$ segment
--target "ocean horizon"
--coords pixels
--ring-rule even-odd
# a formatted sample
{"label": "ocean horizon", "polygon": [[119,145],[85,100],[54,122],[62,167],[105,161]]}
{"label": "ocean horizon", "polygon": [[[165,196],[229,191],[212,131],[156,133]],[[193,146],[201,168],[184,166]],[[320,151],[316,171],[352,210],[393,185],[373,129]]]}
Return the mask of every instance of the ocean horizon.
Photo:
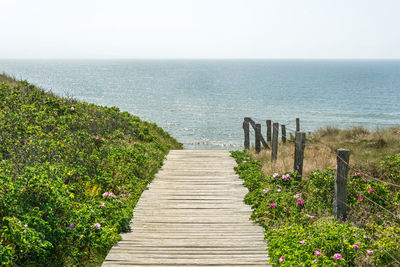
{"label": "ocean horizon", "polygon": [[329,126],[344,128],[361,126],[371,130],[396,126],[400,125],[400,60],[374,59],[341,60],[271,59],[264,60],[248,59],[190,60],[186,59],[164,60],[153,59],[127,60],[14,60],[0,60],[0,72],[31,82],[46,90],[61,96],[73,97],[79,100],[109,106],[116,106],[142,119],[157,123],[183,144],[185,148],[208,149],[241,149],[243,145],[243,134],[242,123],[244,117],[250,117],[262,125],[262,131],[265,136],[265,120],[286,124],[289,132],[295,128],[295,117],[301,118],[301,129],[306,132]]}

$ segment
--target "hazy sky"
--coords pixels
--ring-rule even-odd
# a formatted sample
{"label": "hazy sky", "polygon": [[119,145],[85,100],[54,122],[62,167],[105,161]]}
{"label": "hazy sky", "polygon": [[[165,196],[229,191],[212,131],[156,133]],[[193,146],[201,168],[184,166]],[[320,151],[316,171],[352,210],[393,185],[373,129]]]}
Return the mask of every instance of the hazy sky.
{"label": "hazy sky", "polygon": [[400,0],[139,0],[0,0],[0,58],[173,58],[400,58]]}

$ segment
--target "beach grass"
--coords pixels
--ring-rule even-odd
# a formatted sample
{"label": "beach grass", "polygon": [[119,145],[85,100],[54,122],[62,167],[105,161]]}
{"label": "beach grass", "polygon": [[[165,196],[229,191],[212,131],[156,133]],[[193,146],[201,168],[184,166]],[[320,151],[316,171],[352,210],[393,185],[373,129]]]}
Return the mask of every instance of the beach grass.
{"label": "beach grass", "polygon": [[[331,127],[322,128],[312,133],[307,135],[304,158],[303,173],[306,176],[315,169],[335,168],[336,164],[336,153],[337,149],[342,148],[349,149],[351,154],[350,157],[350,165],[361,171],[365,171],[373,175],[381,175],[380,163],[386,156],[400,153],[400,126],[386,129],[379,129],[371,131],[361,127],[357,127],[348,129],[342,129]],[[251,152],[254,158],[262,162],[264,172],[268,175],[276,172],[281,173],[293,171],[294,166],[294,141],[293,138],[284,143],[280,142],[278,146],[278,157],[276,161],[272,163],[270,150],[262,150],[258,155],[253,149]]]}

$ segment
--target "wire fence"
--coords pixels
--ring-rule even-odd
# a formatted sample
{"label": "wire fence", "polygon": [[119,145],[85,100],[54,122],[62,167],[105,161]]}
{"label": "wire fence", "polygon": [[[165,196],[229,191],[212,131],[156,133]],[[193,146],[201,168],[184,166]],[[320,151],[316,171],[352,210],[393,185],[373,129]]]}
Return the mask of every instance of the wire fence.
{"label": "wire fence", "polygon": [[[400,264],[400,261],[390,253],[377,242],[376,242],[374,238],[367,234],[367,238],[374,242],[377,246],[395,261],[395,262]],[[339,201],[343,204],[350,210],[360,219],[366,222],[370,221],[368,219],[368,218],[363,217],[365,216],[360,215],[360,211],[358,211],[353,208],[345,202],[338,200]],[[318,187],[324,191],[324,192],[334,198],[334,195],[331,190],[322,185],[321,185]],[[369,213],[372,215],[377,217],[378,215],[374,213]]]}
{"label": "wire fence", "polygon": [[[346,176],[346,185],[360,202],[366,199],[370,204],[383,213],[375,212],[376,210],[372,208],[367,209],[357,210],[347,203],[347,199],[344,201],[337,197],[337,196],[332,189],[328,189],[323,186],[319,186],[325,193],[339,203],[343,205],[359,219],[365,222],[369,222],[369,219],[359,213],[366,212],[367,216],[370,218],[374,217],[380,220],[385,220],[387,217],[395,219],[390,222],[398,224],[400,221],[400,217],[398,207],[394,204],[392,200],[378,194],[373,190],[368,192],[368,194],[362,192],[364,189],[356,183],[350,183],[351,187],[348,186]],[[326,147],[332,156],[336,157],[338,162],[344,163],[348,171],[354,172],[353,179],[356,178],[356,174],[362,174],[366,182],[372,181],[384,184],[392,189],[396,191],[400,186],[399,185],[380,177],[379,178],[365,170],[363,170],[359,167],[355,167],[339,155],[332,146],[320,140],[316,142]],[[294,138],[299,131],[291,127],[287,126],[292,124],[289,122],[285,122],[285,134],[290,133],[291,138],[287,139],[283,136],[287,141],[296,145],[297,140]],[[369,235],[366,237],[374,243],[394,261],[400,265],[400,261],[382,246],[372,237]],[[272,129],[267,129],[267,136],[272,134],[268,132]],[[313,197],[306,193],[302,192],[307,197]],[[375,231],[380,232],[379,230],[375,229]],[[300,126],[297,124],[296,128]],[[273,123],[271,120],[270,125]],[[255,135],[251,132],[253,136]],[[268,121],[267,126],[268,128]]]}
{"label": "wire fence", "polygon": [[[391,258],[397,263],[400,264],[400,261],[389,252],[383,247],[373,238],[369,235],[367,233],[366,237],[371,240],[375,244]],[[342,200],[337,200],[347,207],[348,209],[352,211],[354,215],[355,215],[360,219],[365,222],[366,222],[370,221],[364,216],[360,215],[360,211],[357,211],[346,202],[340,201]],[[321,189],[328,195],[333,199],[335,199],[335,196],[331,189],[327,189],[324,185],[319,185],[320,190]],[[379,217],[379,215],[375,213],[370,213],[371,216]],[[399,217],[394,214],[391,213],[393,212],[387,211],[396,217],[398,218]],[[305,194],[306,196],[311,197],[313,197],[309,194]],[[373,203],[378,204],[372,200],[368,199]],[[379,232],[382,234],[379,230],[375,229],[375,231]],[[385,209],[385,208],[378,205],[382,208]]]}

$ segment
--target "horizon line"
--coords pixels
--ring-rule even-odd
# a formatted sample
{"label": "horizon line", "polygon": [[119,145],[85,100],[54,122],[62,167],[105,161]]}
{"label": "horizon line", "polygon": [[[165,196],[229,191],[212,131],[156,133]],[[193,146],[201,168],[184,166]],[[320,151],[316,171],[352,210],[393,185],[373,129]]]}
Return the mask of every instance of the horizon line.
{"label": "horizon line", "polygon": [[117,58],[119,57],[111,58],[113,57],[105,58],[97,58],[92,57],[88,58],[0,58],[0,60],[200,60],[257,60],[311,60],[309,61],[316,60],[314,61],[323,60],[400,60],[400,58],[249,58],[198,58],[192,57],[194,58],[184,57],[170,58],[166,57],[154,58],[149,57],[149,58],[142,57],[137,58],[131,57],[133,58]]}

